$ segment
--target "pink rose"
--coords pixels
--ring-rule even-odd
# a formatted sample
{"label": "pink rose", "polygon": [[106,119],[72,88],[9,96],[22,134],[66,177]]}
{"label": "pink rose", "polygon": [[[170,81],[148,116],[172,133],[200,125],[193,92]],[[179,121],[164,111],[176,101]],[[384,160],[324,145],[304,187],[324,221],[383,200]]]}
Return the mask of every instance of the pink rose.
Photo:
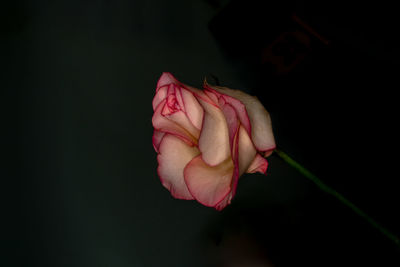
{"label": "pink rose", "polygon": [[170,73],[163,73],[158,82],[155,96],[152,103],[154,112],[152,120],[154,129],[153,144],[154,148],[158,154],[158,173],[163,186],[167,188],[174,198],[190,200],[194,199],[206,206],[213,207],[220,210],[229,204],[235,193],[239,177],[245,172],[250,173],[258,172],[265,173],[268,165],[267,160],[263,157],[270,155],[275,147],[275,143],[269,114],[255,96],[248,95],[240,91],[222,87],[211,86],[204,82],[204,91],[186,85],[180,82]]}

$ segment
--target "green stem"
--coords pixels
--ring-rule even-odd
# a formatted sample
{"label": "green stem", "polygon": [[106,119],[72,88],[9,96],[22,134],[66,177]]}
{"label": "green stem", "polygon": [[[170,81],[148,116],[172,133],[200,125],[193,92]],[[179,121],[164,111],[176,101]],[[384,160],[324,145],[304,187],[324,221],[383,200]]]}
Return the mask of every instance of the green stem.
{"label": "green stem", "polygon": [[294,160],[281,150],[275,149],[275,151],[279,157],[302,174],[307,178],[316,184],[320,189],[333,196],[355,212],[357,214],[366,220],[374,227],[378,230],[384,235],[391,240],[397,245],[400,246],[400,239],[393,234],[370,217],[342,195],[327,185],[312,173],[300,164]]}

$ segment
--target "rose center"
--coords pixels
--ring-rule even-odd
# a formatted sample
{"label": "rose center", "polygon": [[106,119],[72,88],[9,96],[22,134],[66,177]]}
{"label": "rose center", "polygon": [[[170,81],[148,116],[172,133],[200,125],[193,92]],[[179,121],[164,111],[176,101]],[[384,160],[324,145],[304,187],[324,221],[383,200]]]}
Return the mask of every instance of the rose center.
{"label": "rose center", "polygon": [[166,100],[166,104],[162,112],[163,115],[170,115],[180,110],[181,110],[180,106],[177,100],[175,95],[172,94],[168,96]]}

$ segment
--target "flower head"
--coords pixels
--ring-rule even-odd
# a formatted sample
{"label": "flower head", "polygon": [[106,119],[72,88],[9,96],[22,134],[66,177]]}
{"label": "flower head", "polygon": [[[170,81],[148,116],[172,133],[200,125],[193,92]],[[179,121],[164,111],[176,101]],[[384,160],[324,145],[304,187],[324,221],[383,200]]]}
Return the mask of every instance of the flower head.
{"label": "flower head", "polygon": [[238,90],[214,86],[204,83],[204,90],[200,90],[181,83],[169,73],[163,73],[158,82],[153,102],[154,114],[152,120],[154,129],[153,142],[154,148],[158,154],[158,173],[163,186],[169,190],[173,197],[181,199],[194,199],[203,204],[220,210],[228,205],[235,194],[239,177],[244,173],[266,172],[268,163],[264,157],[270,155],[275,147],[275,143],[269,114],[256,98]]}

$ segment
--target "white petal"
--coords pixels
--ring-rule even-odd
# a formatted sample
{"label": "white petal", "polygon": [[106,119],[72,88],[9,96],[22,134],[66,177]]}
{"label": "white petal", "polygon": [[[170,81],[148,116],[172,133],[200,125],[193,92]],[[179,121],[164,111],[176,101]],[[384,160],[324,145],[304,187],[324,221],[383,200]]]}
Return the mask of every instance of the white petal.
{"label": "white petal", "polygon": [[185,108],[186,114],[193,124],[197,129],[201,129],[202,125],[203,119],[204,114],[202,106],[200,105],[198,101],[193,94],[193,93],[183,88],[181,90],[182,100],[183,98],[183,104]]}
{"label": "white petal", "polygon": [[267,160],[261,156],[262,155],[257,154],[253,161],[246,172],[249,173],[253,173],[258,172],[264,174],[265,174],[267,170],[268,164]]}
{"label": "white petal", "polygon": [[225,119],[224,115],[220,108],[200,99],[198,100],[204,109],[204,119],[199,141],[199,148],[202,153],[203,160],[209,165],[214,166],[218,164],[231,157],[230,154],[230,149],[228,129],[227,123]]}
{"label": "white petal", "polygon": [[167,133],[162,140],[159,150],[160,152],[157,158],[159,164],[158,169],[159,176],[163,186],[167,188],[175,198],[186,199],[194,199],[188,190],[188,189],[184,180],[184,169],[189,162],[201,152],[195,147],[191,147],[187,145],[182,141],[176,137]]}
{"label": "white petal", "polygon": [[153,110],[154,111],[161,102],[166,98],[168,89],[168,86],[164,86],[160,88],[159,89],[156,93],[154,97],[152,102]]}
{"label": "white petal", "polygon": [[152,120],[153,127],[157,130],[163,132],[173,134],[180,137],[183,140],[189,144],[197,144],[197,140],[192,134],[175,122],[167,118],[161,114],[162,111],[165,105],[166,100],[163,100],[157,107],[153,115]]}
{"label": "white petal", "polygon": [[243,174],[247,170],[254,159],[257,153],[255,148],[252,142],[245,129],[241,126],[239,130],[238,141],[238,152],[239,172],[239,176]]}
{"label": "white petal", "polygon": [[234,90],[224,87],[211,86],[212,88],[223,94],[228,95],[241,101],[246,107],[249,118],[251,125],[251,134],[252,140],[255,146],[258,151],[271,151],[276,147],[272,129],[272,125],[270,115],[257,98],[249,95],[243,92],[238,90]]}
{"label": "white petal", "polygon": [[231,159],[226,160],[220,164],[212,167],[208,165],[202,160],[201,155],[200,155],[192,159],[185,169],[184,172],[185,181],[190,192],[197,201],[206,206],[214,207],[216,205],[220,202],[230,193],[234,167]]}

